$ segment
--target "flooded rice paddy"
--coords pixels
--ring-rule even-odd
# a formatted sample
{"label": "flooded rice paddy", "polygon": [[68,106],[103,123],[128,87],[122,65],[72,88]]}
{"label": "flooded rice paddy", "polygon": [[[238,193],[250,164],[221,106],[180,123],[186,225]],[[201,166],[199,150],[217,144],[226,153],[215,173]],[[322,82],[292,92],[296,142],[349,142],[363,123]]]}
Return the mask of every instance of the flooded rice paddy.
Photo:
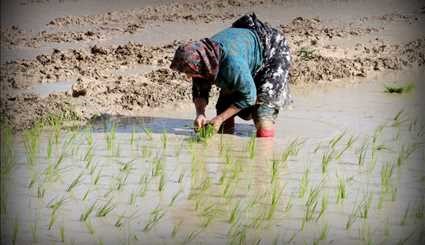
{"label": "flooded rice paddy", "polygon": [[[102,116],[87,126],[75,128],[63,128],[60,120],[52,120],[53,127],[38,126],[15,135],[4,127],[2,135],[2,185],[1,205],[2,239],[6,244],[263,244],[419,244],[424,241],[424,215],[425,149],[424,144],[425,124],[420,112],[424,105],[419,96],[423,90],[422,80],[411,77],[417,89],[408,94],[384,94],[384,83],[379,82],[354,84],[343,88],[327,88],[296,97],[293,110],[282,112],[279,118],[277,136],[274,140],[251,138],[254,126],[238,120],[236,135],[216,135],[207,139],[198,139],[191,128],[193,112],[183,108],[138,118]],[[398,77],[391,77],[394,82],[407,81]]]}

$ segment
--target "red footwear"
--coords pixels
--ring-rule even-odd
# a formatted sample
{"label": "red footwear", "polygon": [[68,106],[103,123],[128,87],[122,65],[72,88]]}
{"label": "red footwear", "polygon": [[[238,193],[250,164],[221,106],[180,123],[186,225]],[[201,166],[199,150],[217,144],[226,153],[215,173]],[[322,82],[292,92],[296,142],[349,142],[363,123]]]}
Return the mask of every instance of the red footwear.
{"label": "red footwear", "polygon": [[274,127],[273,129],[258,129],[256,133],[256,136],[259,137],[274,137],[275,131]]}

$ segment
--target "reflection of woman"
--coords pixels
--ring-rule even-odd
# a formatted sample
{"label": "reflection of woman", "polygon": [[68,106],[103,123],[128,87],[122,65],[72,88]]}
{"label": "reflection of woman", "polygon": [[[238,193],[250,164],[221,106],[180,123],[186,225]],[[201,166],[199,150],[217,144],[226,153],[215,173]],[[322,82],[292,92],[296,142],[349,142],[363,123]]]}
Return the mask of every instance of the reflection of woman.
{"label": "reflection of woman", "polygon": [[280,32],[257,19],[255,14],[243,16],[233,23],[232,27],[224,30],[210,38],[206,38],[180,46],[176,51],[171,65],[172,69],[185,73],[193,79],[192,93],[197,115],[194,122],[196,129],[204,126],[207,122],[205,115],[205,108],[208,103],[209,92],[213,83],[221,89],[219,98],[216,106],[217,116],[209,121],[218,131],[220,127],[224,132],[232,133],[234,129],[234,116],[237,115],[246,120],[253,119],[257,129],[257,137],[273,137],[275,129],[274,123],[280,109],[291,102],[288,83],[288,70],[290,66],[290,56],[287,42]]}

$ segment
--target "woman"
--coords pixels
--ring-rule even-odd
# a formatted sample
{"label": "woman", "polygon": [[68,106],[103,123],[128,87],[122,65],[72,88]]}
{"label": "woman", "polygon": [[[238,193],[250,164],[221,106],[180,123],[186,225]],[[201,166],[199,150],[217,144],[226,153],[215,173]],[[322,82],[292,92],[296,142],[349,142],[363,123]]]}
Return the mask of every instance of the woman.
{"label": "woman", "polygon": [[[290,65],[290,55],[287,42],[282,33],[257,19],[254,13],[241,17],[228,28],[211,37],[181,45],[176,51],[170,68],[183,73],[192,78],[193,83],[192,90],[193,100],[196,110],[196,117],[194,121],[195,128],[199,128],[208,123],[212,124],[216,130],[228,133],[233,133],[234,127],[234,116],[237,115],[246,120],[253,119],[257,130],[256,137],[273,137],[275,133],[275,121],[280,109],[291,102],[288,81],[288,72]],[[220,88],[220,94],[216,106],[217,116],[207,121],[205,114],[205,108],[208,103],[209,93],[213,83]]]}

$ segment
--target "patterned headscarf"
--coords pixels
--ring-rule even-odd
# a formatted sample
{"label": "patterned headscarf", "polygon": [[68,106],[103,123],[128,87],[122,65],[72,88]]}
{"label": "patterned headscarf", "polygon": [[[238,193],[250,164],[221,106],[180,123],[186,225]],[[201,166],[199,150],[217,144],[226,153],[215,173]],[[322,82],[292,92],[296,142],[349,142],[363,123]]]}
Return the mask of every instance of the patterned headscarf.
{"label": "patterned headscarf", "polygon": [[170,68],[177,71],[185,73],[195,74],[199,74],[208,80],[212,82],[216,79],[219,68],[220,53],[220,49],[218,44],[209,38],[205,38],[198,41],[190,42],[186,44],[179,46],[176,51],[172,62]]}

